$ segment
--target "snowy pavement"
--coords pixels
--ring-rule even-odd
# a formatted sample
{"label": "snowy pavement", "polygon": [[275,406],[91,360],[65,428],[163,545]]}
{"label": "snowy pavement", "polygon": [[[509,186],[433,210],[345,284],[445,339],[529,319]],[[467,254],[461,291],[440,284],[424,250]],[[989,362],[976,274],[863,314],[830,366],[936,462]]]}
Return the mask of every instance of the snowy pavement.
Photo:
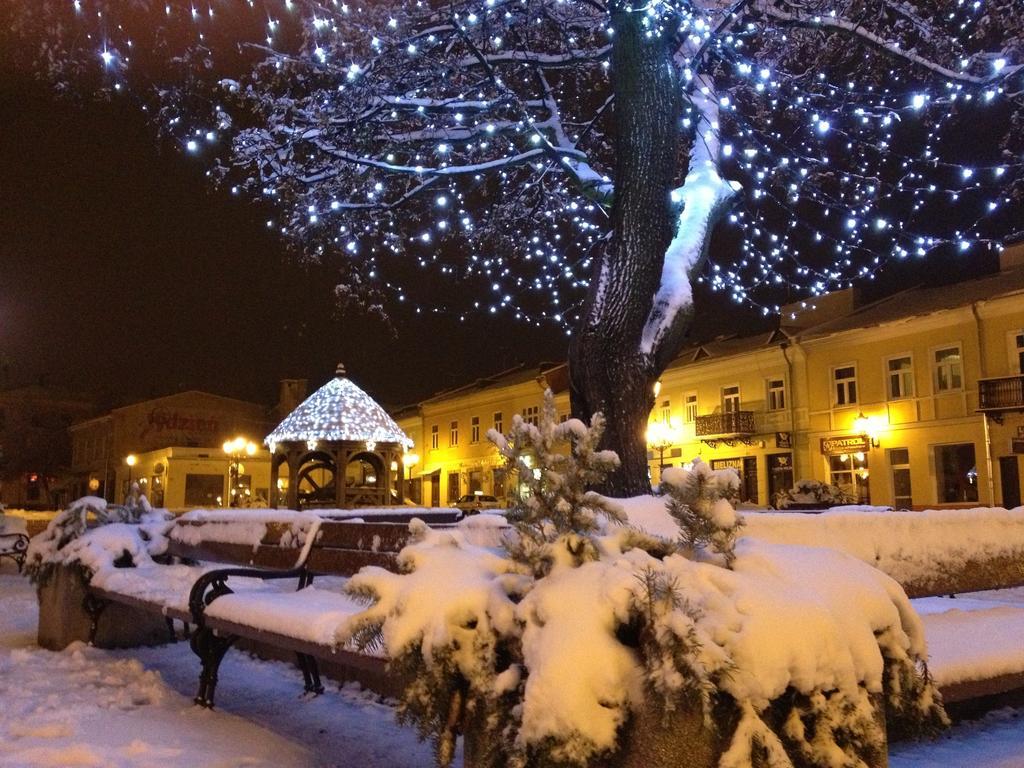
{"label": "snowy pavement", "polygon": [[[412,729],[396,725],[393,708],[358,690],[330,685],[326,695],[303,699],[298,671],[286,664],[258,661],[238,652],[230,653],[224,663],[218,693],[220,708],[212,713],[192,706],[197,664],[186,643],[150,649],[106,651],[79,646],[58,654],[42,650],[34,645],[37,614],[33,588],[5,562],[0,573],[0,768],[94,767],[99,768],[230,768],[250,766],[369,768],[428,768],[433,764],[430,745],[419,743]],[[958,725],[937,742],[893,746],[891,768],[1024,768],[1024,714],[1005,709],[979,722]],[[933,600],[921,605],[922,612],[933,616],[955,606],[958,611],[986,607],[975,603]],[[1018,590],[1010,602],[1022,605],[1024,595]]]}

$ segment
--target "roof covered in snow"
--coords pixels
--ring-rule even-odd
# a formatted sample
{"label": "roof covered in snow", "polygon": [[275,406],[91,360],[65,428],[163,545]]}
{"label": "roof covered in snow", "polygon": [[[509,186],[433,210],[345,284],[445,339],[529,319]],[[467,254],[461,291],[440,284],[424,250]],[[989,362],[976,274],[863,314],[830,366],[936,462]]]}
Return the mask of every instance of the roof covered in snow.
{"label": "roof covered in snow", "polygon": [[411,447],[412,441],[376,401],[346,377],[344,366],[339,365],[336,376],[307,398],[278,425],[264,440],[268,447],[276,443],[304,441],[399,443]]}

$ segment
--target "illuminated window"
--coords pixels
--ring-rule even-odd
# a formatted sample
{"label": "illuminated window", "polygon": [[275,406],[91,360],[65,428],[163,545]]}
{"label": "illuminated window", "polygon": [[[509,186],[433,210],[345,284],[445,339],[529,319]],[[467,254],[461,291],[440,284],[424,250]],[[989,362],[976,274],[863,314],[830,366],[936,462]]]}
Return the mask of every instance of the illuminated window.
{"label": "illuminated window", "polygon": [[855,366],[846,366],[834,369],[833,373],[834,381],[834,404],[838,406],[848,405],[857,403],[857,389],[856,370]]}
{"label": "illuminated window", "polygon": [[531,424],[535,426],[539,424],[539,406],[531,406],[523,409],[523,420],[527,423]]}
{"label": "illuminated window", "polygon": [[684,416],[684,421],[687,423],[692,423],[696,420],[698,412],[698,402],[696,393],[689,393],[685,395]]}
{"label": "illuminated window", "polygon": [[439,446],[439,426],[435,424],[431,428],[431,449],[436,450]]}
{"label": "illuminated window", "polygon": [[887,362],[887,392],[889,400],[894,400],[912,397],[914,393],[912,357],[908,356],[902,356],[894,358],[890,358]]}
{"label": "illuminated window", "polygon": [[471,418],[471,443],[479,443],[480,439],[480,421],[479,417],[475,416]]}
{"label": "illuminated window", "polygon": [[455,447],[458,445],[459,433],[458,421],[451,421],[450,424],[449,447]]}
{"label": "illuminated window", "polygon": [[769,379],[767,382],[767,407],[769,411],[781,411],[785,409],[786,405],[785,383],[783,379]]}
{"label": "illuminated window", "polygon": [[868,457],[863,453],[829,456],[830,482],[838,487],[855,499],[855,503],[862,504],[870,504]]}
{"label": "illuminated window", "polygon": [[671,409],[670,400],[666,399],[661,402],[660,415],[661,420],[665,423],[669,423],[671,419]]}
{"label": "illuminated window", "polygon": [[493,429],[499,433],[503,433],[503,412],[495,412],[493,415]]}
{"label": "illuminated window", "polygon": [[962,389],[963,382],[962,375],[962,357],[959,345],[934,351],[935,378],[936,392],[956,391]]}

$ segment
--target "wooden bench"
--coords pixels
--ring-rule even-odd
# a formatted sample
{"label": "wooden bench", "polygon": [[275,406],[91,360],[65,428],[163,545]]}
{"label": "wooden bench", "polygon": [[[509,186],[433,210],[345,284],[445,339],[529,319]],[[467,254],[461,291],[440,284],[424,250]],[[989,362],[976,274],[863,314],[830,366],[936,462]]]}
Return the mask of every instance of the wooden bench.
{"label": "wooden bench", "polygon": [[[283,597],[280,589],[271,588],[271,583],[281,582],[288,585],[288,606],[296,606],[312,598],[322,601],[309,609],[314,612],[330,608],[323,601],[344,607],[347,601],[353,612],[361,608],[342,593],[308,589],[324,577],[348,577],[369,564],[394,570],[397,556],[409,537],[409,522],[415,514],[389,516],[391,522],[364,522],[329,518],[319,520],[309,545],[300,546],[287,523],[267,523],[265,532],[257,544],[218,541],[216,522],[180,520],[172,527],[167,550],[161,557],[162,562],[193,564],[196,573],[186,601],[152,592],[140,595],[130,569],[124,569],[125,586],[88,585],[83,607],[90,617],[89,642],[95,643],[106,610],[115,604],[165,618],[169,629],[168,637],[175,638],[173,621],[181,621],[202,668],[195,702],[205,707],[213,707],[220,665],[227,651],[236,643],[293,655],[302,674],[305,692],[318,693],[323,691],[318,660],[353,672],[361,679],[385,679],[385,659],[340,648],[330,641],[317,642],[302,631],[285,631],[217,615],[217,608],[231,603],[222,599],[235,593],[239,584],[249,587],[238,595],[264,603]],[[450,525],[458,514],[427,516],[442,520],[434,527]],[[206,568],[210,563],[226,567]]]}

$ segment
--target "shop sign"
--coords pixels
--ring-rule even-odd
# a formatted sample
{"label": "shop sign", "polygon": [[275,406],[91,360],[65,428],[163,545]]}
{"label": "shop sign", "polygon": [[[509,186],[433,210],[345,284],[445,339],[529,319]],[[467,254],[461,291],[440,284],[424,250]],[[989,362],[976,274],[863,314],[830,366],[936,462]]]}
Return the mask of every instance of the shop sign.
{"label": "shop sign", "polygon": [[870,438],[866,435],[857,435],[852,436],[821,438],[821,454],[828,456],[868,452],[870,448]]}
{"label": "shop sign", "polygon": [[732,468],[742,472],[744,465],[742,458],[737,458],[733,459],[713,459],[710,466],[715,470],[727,468]]}
{"label": "shop sign", "polygon": [[776,448],[792,449],[792,438],[790,432],[775,432],[775,444]]}

